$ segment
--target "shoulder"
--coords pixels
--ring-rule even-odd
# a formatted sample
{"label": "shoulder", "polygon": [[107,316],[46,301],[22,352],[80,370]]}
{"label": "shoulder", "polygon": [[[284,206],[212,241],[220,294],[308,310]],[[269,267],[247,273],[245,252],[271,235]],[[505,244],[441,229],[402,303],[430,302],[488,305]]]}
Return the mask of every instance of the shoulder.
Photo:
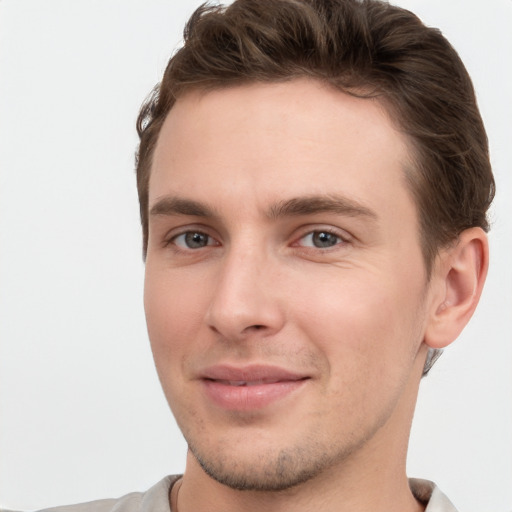
{"label": "shoulder", "polygon": [[[170,512],[169,497],[169,490],[173,484],[180,476],[176,475],[174,476],[167,476],[145,492],[133,492],[116,499],[103,499],[84,503],[48,508],[38,512]],[[10,512],[3,509],[0,512]]]}
{"label": "shoulder", "polygon": [[448,498],[433,482],[426,480],[411,478],[409,481],[409,485],[413,494],[417,500],[426,505],[425,512],[457,512],[457,510]]}

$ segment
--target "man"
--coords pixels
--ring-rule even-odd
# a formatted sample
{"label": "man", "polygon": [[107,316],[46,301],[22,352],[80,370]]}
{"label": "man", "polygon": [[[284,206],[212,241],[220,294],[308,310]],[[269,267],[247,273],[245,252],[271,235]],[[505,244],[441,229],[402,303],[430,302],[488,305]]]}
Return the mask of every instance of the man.
{"label": "man", "polygon": [[145,307],[153,352],[162,387],[190,448],[183,477],[164,480],[147,494],[89,504],[90,510],[169,508],[174,511],[211,510],[454,510],[447,498],[429,483],[407,480],[405,470],[407,443],[419,382],[440,350],[454,340],[472,315],[482,290],[488,263],[486,212],[494,190],[483,126],[476,107],[472,85],[457,55],[437,31],[425,28],[412,14],[378,2],[239,1],[228,8],[202,8],[190,21],[184,48],[174,56],[155,95],[145,104],[139,119],[140,145],[137,168],[146,261]]}
{"label": "man", "polygon": [[[171,508],[183,512],[194,510],[423,510],[433,490],[425,483],[408,483],[404,472],[407,442],[419,381],[439,350],[455,340],[476,307],[487,271],[486,212],[494,192],[484,131],[469,77],[455,52],[436,30],[426,28],[411,14],[379,2],[239,2],[228,8],[203,8],[196,12],[187,26],[185,46],[172,58],[160,86],[142,110],[138,123],[141,141],[137,171],[146,261],[145,305],[150,339],[162,387],[189,446],[186,472],[171,489]],[[452,510],[448,500],[435,491],[428,510]]]}

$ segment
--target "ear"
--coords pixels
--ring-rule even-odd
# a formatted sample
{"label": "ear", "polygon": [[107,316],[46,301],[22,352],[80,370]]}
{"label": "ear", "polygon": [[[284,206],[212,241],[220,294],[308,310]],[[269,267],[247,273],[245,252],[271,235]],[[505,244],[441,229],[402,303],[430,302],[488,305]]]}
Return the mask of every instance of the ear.
{"label": "ear", "polygon": [[470,319],[479,301],[487,273],[489,257],[487,236],[481,228],[470,228],[461,233],[456,244],[440,251],[433,270],[431,285],[433,300],[431,304],[429,317],[424,340],[426,345],[432,348],[442,348],[450,344],[456,339]]}

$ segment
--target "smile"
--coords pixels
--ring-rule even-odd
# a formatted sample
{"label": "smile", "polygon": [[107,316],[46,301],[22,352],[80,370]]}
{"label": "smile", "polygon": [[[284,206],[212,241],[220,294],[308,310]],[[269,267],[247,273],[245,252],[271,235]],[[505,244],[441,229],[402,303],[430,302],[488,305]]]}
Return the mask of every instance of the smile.
{"label": "smile", "polygon": [[248,411],[262,409],[293,394],[301,388],[309,378],[283,369],[269,366],[256,366],[241,368],[237,368],[226,366],[216,366],[207,369],[203,374],[201,380],[207,401],[217,407],[232,411]]}
{"label": "smile", "polygon": [[269,384],[274,384],[280,381],[278,380],[271,381],[261,380],[256,380],[254,381],[216,381],[220,384],[222,384],[232,386],[255,386]]}

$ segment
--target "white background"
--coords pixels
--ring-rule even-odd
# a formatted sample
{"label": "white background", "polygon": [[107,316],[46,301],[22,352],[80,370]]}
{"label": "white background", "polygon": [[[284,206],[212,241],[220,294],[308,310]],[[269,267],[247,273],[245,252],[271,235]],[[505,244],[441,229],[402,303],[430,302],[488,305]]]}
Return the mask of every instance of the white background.
{"label": "white background", "polygon": [[[142,301],[143,270],[133,160],[137,141],[134,126],[139,104],[159,78],[169,57],[180,41],[182,28],[197,1],[147,0],[0,0],[0,502],[3,506],[26,510],[144,490],[167,474],[183,471],[185,446],[165,402],[154,371],[145,328]],[[479,310],[459,340],[443,356],[422,386],[411,440],[409,474],[434,479],[462,511],[512,511],[512,253],[511,104],[512,0],[401,0],[400,4],[418,13],[427,24],[440,27],[460,53],[475,81],[481,110],[488,129],[498,192],[493,212],[491,272]]]}

